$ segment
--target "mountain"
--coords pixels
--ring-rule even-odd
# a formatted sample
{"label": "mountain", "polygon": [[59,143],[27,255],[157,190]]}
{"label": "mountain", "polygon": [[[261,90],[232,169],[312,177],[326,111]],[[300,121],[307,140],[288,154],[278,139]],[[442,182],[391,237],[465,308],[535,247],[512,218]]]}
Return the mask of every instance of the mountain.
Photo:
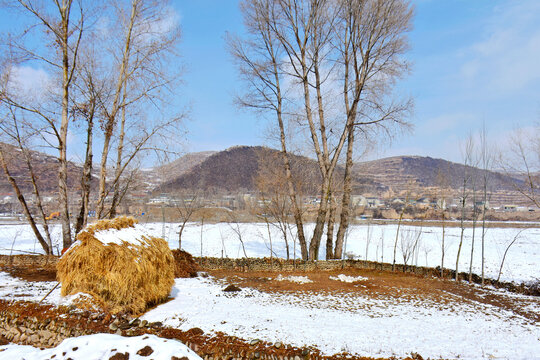
{"label": "mountain", "polygon": [[[155,190],[168,192],[189,191],[208,191],[234,193],[249,192],[255,192],[263,186],[276,186],[277,178],[285,179],[282,161],[281,152],[270,148],[258,146],[236,146],[223,151],[214,153],[188,171],[180,174],[173,179],[163,183]],[[315,160],[303,156],[289,155],[293,177],[298,189],[305,194],[317,195],[321,182],[320,168]],[[364,192],[371,192],[384,189],[378,183],[366,178],[354,177],[353,189]],[[343,168],[339,166],[336,170],[336,179],[342,180],[343,176]],[[177,162],[181,163],[182,158]]]}
{"label": "mountain", "polygon": [[[239,192],[253,191],[256,187],[255,183],[255,179],[259,166],[259,159],[265,148],[261,147],[237,146],[218,152],[212,154],[202,161],[194,166],[186,172],[181,172],[178,174],[171,174],[170,179],[162,184],[158,189],[169,192],[186,191],[204,191]],[[187,168],[187,166],[180,165],[182,158],[174,162],[180,168]]]}
{"label": "mountain", "polygon": [[[31,162],[41,194],[53,193],[58,191],[58,161],[57,157],[36,151],[30,151]],[[27,165],[24,156],[19,148],[5,143],[0,143],[1,148],[5,157],[10,173],[16,180],[18,185],[25,194],[33,189]],[[75,190],[80,187],[80,179],[82,172],[82,167],[72,162],[68,162],[68,189]],[[12,193],[13,189],[6,177],[3,170],[0,168],[0,192],[7,193]]]}
{"label": "mountain", "polygon": [[207,158],[216,153],[216,151],[205,151],[199,152],[189,153],[169,163],[163,165],[157,168],[152,169],[152,171],[159,175],[162,180],[162,182],[167,183],[188,172],[193,168],[201,163],[207,159]]}
{"label": "mountain", "polygon": [[[358,175],[366,176],[376,182],[395,190],[405,190],[409,187],[419,188],[436,187],[449,187],[454,189],[458,189],[463,186],[463,180],[465,176],[476,176],[477,186],[479,189],[483,177],[484,171],[474,167],[467,166],[441,159],[435,159],[430,157],[414,156],[397,156],[366,162],[358,163],[354,165],[354,172]],[[512,177],[498,172],[488,171],[486,173],[489,179],[489,185],[492,190],[514,190],[513,184],[519,183],[522,181]],[[468,184],[472,184],[471,180]]]}
{"label": "mountain", "polygon": [[[194,166],[182,163],[193,158],[183,156],[168,167],[167,181],[163,182],[155,191],[166,192],[197,191],[229,193],[233,194],[257,191],[263,183],[279,177],[284,178],[281,156],[278,150],[262,147],[238,146],[226,150],[195,157],[199,162]],[[481,185],[482,170],[445,160],[419,156],[398,156],[366,162],[356,163],[353,168],[353,193],[379,195],[391,190],[397,193],[408,190],[425,193],[439,187],[452,188],[457,197],[465,173],[477,176],[477,190]],[[321,178],[317,162],[306,157],[291,155],[291,163],[295,180],[305,194],[318,195]],[[517,196],[513,186],[521,180],[497,172],[488,171],[490,191],[494,194],[493,201],[514,203]],[[337,166],[335,180],[342,181],[343,176],[343,167]],[[175,173],[174,167],[181,169]]]}

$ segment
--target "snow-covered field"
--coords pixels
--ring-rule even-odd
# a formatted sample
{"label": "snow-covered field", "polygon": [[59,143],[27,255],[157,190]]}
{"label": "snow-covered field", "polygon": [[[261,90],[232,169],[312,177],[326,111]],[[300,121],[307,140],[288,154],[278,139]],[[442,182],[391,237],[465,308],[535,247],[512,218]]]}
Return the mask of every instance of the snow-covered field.
{"label": "snow-covered field", "polygon": [[[255,338],[275,342],[279,341],[298,346],[314,345],[326,354],[335,354],[343,351],[373,357],[407,356],[415,351],[425,358],[496,359],[534,359],[539,357],[540,329],[537,323],[500,308],[473,301],[465,301],[450,293],[446,302],[436,302],[427,298],[372,298],[361,292],[335,293],[331,292],[311,293],[302,291],[284,294],[271,294],[247,288],[235,293],[222,292],[226,282],[210,277],[199,277],[188,279],[177,279],[171,293],[172,300],[146,313],[142,318],[151,322],[160,321],[169,326],[187,330],[196,326],[208,333],[219,331],[248,340]],[[53,350],[40,351],[32,348],[10,345],[1,348],[9,349],[10,359],[21,359],[25,353],[36,354],[25,358],[43,359],[76,346],[82,349],[90,347],[108,354],[107,342],[116,342],[115,349],[136,351],[142,347],[141,343],[109,335],[72,339]],[[12,278],[7,273],[0,273],[0,298],[39,301],[55,284],[51,282],[30,283]],[[533,312],[540,312],[540,300],[493,289],[481,290],[485,296],[504,293],[508,298],[520,301]],[[50,304],[66,304],[71,300],[60,297],[60,290],[56,289],[44,301]],[[181,344],[162,344],[165,348],[161,349],[158,338],[151,338],[155,348],[167,355],[167,346],[180,350]],[[86,359],[83,355],[75,358]]]}
{"label": "snow-covered field", "polygon": [[[244,256],[240,235],[248,257],[270,257],[270,248],[279,257],[286,258],[286,253],[283,238],[277,228],[263,224],[239,224],[237,230],[227,223],[209,224],[189,223],[184,230],[182,238],[182,248],[195,256],[240,258]],[[532,227],[527,229],[509,228],[489,228],[485,235],[485,273],[487,277],[497,278],[503,255],[509,243],[517,236],[519,237],[509,250],[504,263],[501,280],[520,283],[540,279],[540,228]],[[352,225],[347,238],[345,253],[350,257],[391,263],[393,259],[393,249],[396,237],[397,225],[363,225]],[[435,267],[441,265],[442,243],[442,228],[434,226],[417,227],[402,225],[398,239],[396,263],[404,263],[404,255],[420,234],[415,253],[407,259],[408,264]],[[29,226],[22,224],[0,224],[0,254],[35,253],[42,252],[31,231]],[[169,223],[142,223],[147,231],[153,235],[163,237],[169,242],[171,248],[178,248],[178,236],[179,224]],[[445,256],[444,267],[454,269],[460,236],[460,229],[456,227],[447,227],[445,231]],[[465,231],[459,266],[460,271],[468,271],[469,267],[472,238],[472,229],[468,227]],[[473,264],[473,272],[480,274],[481,256],[481,228],[476,228]],[[59,244],[60,232],[59,226],[53,226],[53,238]],[[325,258],[324,236],[320,254],[321,259]],[[308,225],[305,233],[309,235],[314,227]],[[294,244],[290,239],[291,258],[293,255]],[[296,257],[300,254],[298,244],[296,244]],[[288,238],[293,238],[293,233]]]}

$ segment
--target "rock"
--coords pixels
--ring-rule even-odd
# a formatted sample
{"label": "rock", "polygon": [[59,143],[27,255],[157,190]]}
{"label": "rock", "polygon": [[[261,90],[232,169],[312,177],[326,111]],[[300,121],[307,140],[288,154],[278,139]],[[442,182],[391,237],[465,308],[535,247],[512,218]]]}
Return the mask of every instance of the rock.
{"label": "rock", "polygon": [[54,335],[51,331],[45,330],[39,330],[38,333],[42,340],[47,341]]}
{"label": "rock", "polygon": [[187,333],[192,336],[199,336],[204,334],[204,331],[201,329],[197,327],[195,327],[188,330]]}
{"label": "rock", "polygon": [[151,355],[154,351],[151,347],[147,345],[148,346],[146,346],[142,348],[137,351],[137,355],[145,357]]}
{"label": "rock", "polygon": [[24,342],[28,339],[28,335],[25,333],[23,333],[20,337],[20,339],[18,339],[22,342]]}
{"label": "rock", "polygon": [[33,344],[37,344],[39,341],[40,340],[38,335],[36,334],[34,334],[29,337],[29,338],[30,343]]}
{"label": "rock", "polygon": [[109,327],[110,330],[114,331],[118,330],[118,326],[117,324],[113,322],[113,323],[110,324]]}
{"label": "rock", "polygon": [[280,349],[282,346],[283,348],[283,343],[279,341],[275,343],[274,346],[275,348]]}
{"label": "rock", "polygon": [[242,291],[240,290],[242,289],[237,286],[230,284],[232,285],[230,285],[223,289],[224,292],[237,292]]}
{"label": "rock", "polygon": [[128,330],[126,329],[130,328],[130,324],[127,322],[123,322],[118,325],[118,326],[119,329],[124,330]]}
{"label": "rock", "polygon": [[139,327],[145,327],[147,326],[148,322],[147,320],[143,320],[139,323]]}
{"label": "rock", "polygon": [[122,333],[122,332],[119,328],[116,332],[116,335],[120,335],[121,337]]}
{"label": "rock", "polygon": [[125,353],[117,353],[110,357],[109,360],[128,360],[129,358],[129,353],[127,352]]}
{"label": "rock", "polygon": [[260,341],[259,339],[252,339],[249,344],[253,346],[254,345],[258,344]]}

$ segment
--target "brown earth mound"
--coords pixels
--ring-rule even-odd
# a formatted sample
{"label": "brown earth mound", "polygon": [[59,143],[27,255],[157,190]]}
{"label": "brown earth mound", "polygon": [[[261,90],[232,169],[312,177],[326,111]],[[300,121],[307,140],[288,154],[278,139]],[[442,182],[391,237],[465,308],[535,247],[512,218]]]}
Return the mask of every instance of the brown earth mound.
{"label": "brown earth mound", "polygon": [[193,256],[189,253],[185,251],[177,249],[173,249],[172,252],[174,258],[175,264],[175,278],[181,278],[196,277],[199,269],[198,264],[194,261]]}

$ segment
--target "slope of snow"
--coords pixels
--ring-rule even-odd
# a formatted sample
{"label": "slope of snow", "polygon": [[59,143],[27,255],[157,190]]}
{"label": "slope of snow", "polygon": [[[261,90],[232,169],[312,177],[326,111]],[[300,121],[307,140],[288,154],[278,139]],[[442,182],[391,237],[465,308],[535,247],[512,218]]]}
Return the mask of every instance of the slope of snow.
{"label": "slope of snow", "polygon": [[538,325],[515,315],[484,304],[470,302],[463,303],[451,297],[446,305],[425,300],[409,301],[397,299],[373,299],[358,293],[324,293],[270,294],[247,288],[234,295],[222,292],[225,284],[212,278],[196,278],[192,279],[177,279],[173,292],[174,299],[148,312],[142,317],[149,321],[162,321],[166,325],[186,330],[198,326],[206,332],[221,332],[247,339],[257,338],[273,342],[280,341],[299,346],[314,345],[328,355],[345,351],[356,354],[375,357],[406,356],[415,351],[424,357],[474,359],[495,358],[532,359],[538,356],[540,329]]}
{"label": "slope of snow", "polygon": [[[108,359],[118,353],[129,354],[129,359],[170,359],[175,355],[177,358],[186,357],[190,360],[200,360],[201,358],[190,349],[179,341],[161,338],[154,335],[145,335],[134,337],[123,337],[118,335],[108,334],[96,334],[72,338],[68,338],[55,348],[41,350],[31,346],[16,345],[12,344],[4,346],[0,346],[0,358],[13,360],[70,359]],[[147,346],[152,349],[152,353],[146,356],[139,355],[136,353]]]}
{"label": "slope of snow", "polygon": [[[381,357],[405,357],[415,351],[426,358],[486,359],[491,358],[516,359],[537,359],[540,340],[540,325],[501,308],[463,299],[448,292],[445,299],[434,300],[420,297],[374,298],[360,292],[300,292],[283,294],[262,292],[248,288],[236,293],[222,292],[227,283],[210,277],[175,279],[170,301],[154,308],[142,317],[150,322],[161,321],[164,325],[185,330],[198,327],[209,333],[221,332],[249,340],[255,338],[271,342],[279,341],[296,346],[314,346],[329,355],[345,351],[364,356]],[[0,298],[38,302],[57,283],[53,282],[30,283],[12,277],[5,273],[0,273]],[[80,339],[72,347],[96,347],[105,354],[113,348],[119,351],[137,352],[144,345],[128,346],[130,339],[98,337],[99,341]],[[57,352],[40,352],[31,348],[10,345],[4,348],[14,352],[0,352],[0,358],[13,359],[48,359]],[[507,293],[507,297],[526,299],[528,311],[540,312],[540,299],[516,294]],[[46,298],[45,302],[54,305],[68,304],[74,299],[61,297],[59,287]],[[161,347],[173,346],[160,339],[155,339],[153,350],[165,351]],[[502,290],[482,289],[480,295],[487,297]],[[109,341],[115,343],[114,347],[107,345]],[[127,345],[115,345],[127,341]],[[80,356],[73,359],[86,359]]]}

